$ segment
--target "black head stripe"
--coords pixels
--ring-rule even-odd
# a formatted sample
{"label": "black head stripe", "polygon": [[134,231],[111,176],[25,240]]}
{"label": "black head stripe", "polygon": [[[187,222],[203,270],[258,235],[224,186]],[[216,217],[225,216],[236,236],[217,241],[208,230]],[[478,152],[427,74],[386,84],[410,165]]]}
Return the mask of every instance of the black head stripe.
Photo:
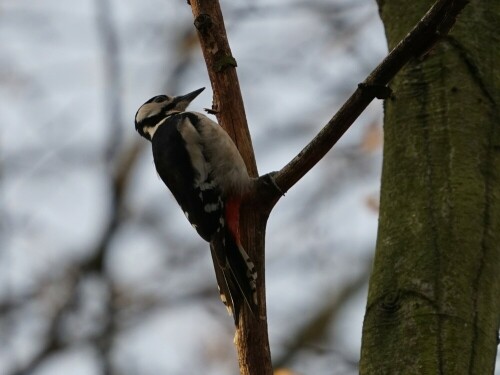
{"label": "black head stripe", "polygon": [[158,95],[151,98],[143,104],[153,103],[152,102],[160,103],[168,100],[171,99],[169,96],[165,95]]}

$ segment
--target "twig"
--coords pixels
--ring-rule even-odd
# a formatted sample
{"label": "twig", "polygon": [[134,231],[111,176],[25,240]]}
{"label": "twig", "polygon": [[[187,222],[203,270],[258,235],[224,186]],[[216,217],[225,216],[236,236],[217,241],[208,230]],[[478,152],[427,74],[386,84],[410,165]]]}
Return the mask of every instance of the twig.
{"label": "twig", "polygon": [[117,30],[113,20],[113,13],[112,6],[109,0],[95,0],[96,12],[96,24],[99,35],[98,41],[103,44],[101,49],[104,72],[105,76],[103,80],[104,88],[104,93],[103,97],[105,116],[109,130],[109,137],[105,152],[107,161],[112,160],[118,155],[123,138],[123,128],[121,92],[122,82],[122,65],[120,62],[120,54]]}

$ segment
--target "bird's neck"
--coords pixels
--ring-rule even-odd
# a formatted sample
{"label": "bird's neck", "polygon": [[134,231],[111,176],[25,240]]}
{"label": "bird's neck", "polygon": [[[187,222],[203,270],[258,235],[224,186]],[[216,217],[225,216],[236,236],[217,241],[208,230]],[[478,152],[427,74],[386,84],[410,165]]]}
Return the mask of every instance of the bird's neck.
{"label": "bird's neck", "polygon": [[149,140],[152,140],[154,135],[160,126],[164,124],[166,120],[173,116],[177,114],[182,113],[181,111],[169,111],[165,116],[162,120],[161,120],[155,125],[154,126],[145,128],[144,132],[148,134],[149,138]]}

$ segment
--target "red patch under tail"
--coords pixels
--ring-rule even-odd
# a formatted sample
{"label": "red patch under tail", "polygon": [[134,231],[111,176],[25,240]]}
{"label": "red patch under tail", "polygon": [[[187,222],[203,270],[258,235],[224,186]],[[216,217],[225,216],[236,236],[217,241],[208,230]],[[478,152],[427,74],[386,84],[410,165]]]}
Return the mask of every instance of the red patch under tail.
{"label": "red patch under tail", "polygon": [[241,202],[241,198],[237,197],[230,197],[225,203],[225,217],[227,226],[235,241],[238,246],[241,246],[240,232],[239,227],[240,210]]}

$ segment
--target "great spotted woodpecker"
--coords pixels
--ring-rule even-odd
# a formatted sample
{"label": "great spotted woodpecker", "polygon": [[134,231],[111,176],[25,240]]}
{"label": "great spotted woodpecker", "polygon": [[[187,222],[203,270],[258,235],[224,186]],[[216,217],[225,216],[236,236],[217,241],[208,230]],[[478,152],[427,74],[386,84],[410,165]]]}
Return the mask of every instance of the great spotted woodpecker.
{"label": "great spotted woodpecker", "polygon": [[219,125],[201,113],[185,111],[190,102],[205,89],[201,88],[186,95],[174,97],[163,95],[155,96],[143,104],[138,110],[135,117],[135,127],[140,135],[151,141],[155,167],[160,177],[170,190],[189,221],[203,239],[209,242],[221,298],[237,325],[242,306],[245,302],[256,317],[258,315],[256,284],[257,274],[253,263],[241,244],[239,230],[239,216],[241,200],[250,187],[251,181],[242,157],[229,136]]}

